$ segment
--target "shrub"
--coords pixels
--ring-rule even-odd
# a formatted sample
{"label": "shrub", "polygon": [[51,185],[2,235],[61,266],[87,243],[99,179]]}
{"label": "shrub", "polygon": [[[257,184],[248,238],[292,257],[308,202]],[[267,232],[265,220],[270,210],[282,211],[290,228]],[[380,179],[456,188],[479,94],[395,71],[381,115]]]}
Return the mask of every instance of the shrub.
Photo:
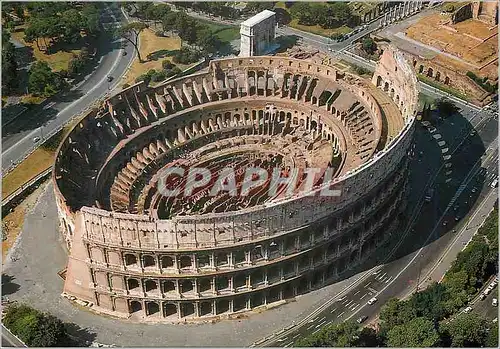
{"label": "shrub", "polygon": [[186,64],[194,63],[194,62],[198,61],[201,56],[200,53],[194,50],[187,48],[183,47],[185,48],[182,48],[174,55],[173,60],[175,63]]}
{"label": "shrub", "polygon": [[173,65],[170,60],[166,59],[167,60],[162,61],[162,68],[165,70],[172,69],[174,67],[174,63]]}
{"label": "shrub", "polygon": [[166,79],[166,75],[165,71],[158,71],[160,72],[155,72],[155,73],[151,75],[151,81],[155,82],[159,82],[164,80]]}

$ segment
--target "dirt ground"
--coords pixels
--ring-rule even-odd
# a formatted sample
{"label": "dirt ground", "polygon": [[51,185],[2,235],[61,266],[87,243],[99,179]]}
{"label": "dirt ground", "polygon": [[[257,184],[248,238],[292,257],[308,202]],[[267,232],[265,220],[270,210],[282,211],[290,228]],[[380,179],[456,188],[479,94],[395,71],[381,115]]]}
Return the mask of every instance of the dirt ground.
{"label": "dirt ground", "polygon": [[[162,60],[169,59],[172,63],[172,57],[181,47],[181,39],[176,36],[168,37],[159,37],[150,29],[144,29],[140,35],[140,42],[139,47],[141,56],[144,62],[140,63],[137,57],[136,57],[129,70],[122,78],[121,85],[127,84],[131,85],[134,83],[136,78],[145,73],[151,69],[160,70],[162,69]],[[185,69],[186,66],[182,65],[176,65],[181,69]]]}

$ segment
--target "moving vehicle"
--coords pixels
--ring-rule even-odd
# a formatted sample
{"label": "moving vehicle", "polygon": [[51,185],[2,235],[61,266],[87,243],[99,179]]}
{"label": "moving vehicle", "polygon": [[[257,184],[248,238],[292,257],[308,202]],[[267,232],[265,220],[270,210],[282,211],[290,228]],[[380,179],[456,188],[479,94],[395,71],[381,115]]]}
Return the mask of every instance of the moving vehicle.
{"label": "moving vehicle", "polygon": [[36,143],[40,140],[40,137],[37,136],[33,138],[33,142]]}
{"label": "moving vehicle", "polygon": [[109,75],[107,78],[107,81],[110,82],[114,79],[113,76]]}
{"label": "moving vehicle", "polygon": [[498,184],[498,179],[496,178],[491,184],[491,188],[496,188]]}
{"label": "moving vehicle", "polygon": [[425,199],[424,197],[425,202],[430,202],[432,199],[434,193],[434,189],[432,188],[428,190],[425,196]]}
{"label": "moving vehicle", "polygon": [[369,317],[365,316],[363,316],[359,317],[356,321],[358,321],[356,322],[360,324],[364,322]]}
{"label": "moving vehicle", "polygon": [[375,297],[371,298],[367,303],[368,305],[372,305],[378,301],[379,300]]}

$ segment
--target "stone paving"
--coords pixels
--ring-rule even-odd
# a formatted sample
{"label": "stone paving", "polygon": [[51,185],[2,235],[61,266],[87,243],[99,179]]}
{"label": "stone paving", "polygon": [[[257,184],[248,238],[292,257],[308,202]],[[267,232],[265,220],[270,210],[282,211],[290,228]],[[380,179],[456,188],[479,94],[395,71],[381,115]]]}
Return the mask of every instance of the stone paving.
{"label": "stone paving", "polygon": [[291,302],[276,308],[257,314],[253,314],[243,319],[222,321],[211,324],[189,324],[183,325],[161,324],[140,324],[125,320],[119,320],[97,315],[89,311],[75,307],[60,295],[63,288],[63,280],[56,274],[65,267],[67,256],[62,238],[58,232],[57,211],[53,191],[53,185],[48,183],[37,204],[26,216],[24,226],[17,243],[5,261],[3,273],[14,277],[12,283],[2,286],[2,292],[12,300],[24,301],[41,310],[50,312],[64,321],[74,323],[96,335],[90,339],[101,343],[125,346],[246,346],[303,318],[327,300],[333,297],[359,277],[355,275],[343,281],[299,297],[296,302]]}

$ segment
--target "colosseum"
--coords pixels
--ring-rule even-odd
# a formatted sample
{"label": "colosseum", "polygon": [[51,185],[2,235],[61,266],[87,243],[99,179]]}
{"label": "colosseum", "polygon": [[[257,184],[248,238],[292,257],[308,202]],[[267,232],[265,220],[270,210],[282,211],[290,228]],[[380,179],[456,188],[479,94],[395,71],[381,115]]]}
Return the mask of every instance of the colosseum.
{"label": "colosseum", "polygon": [[[102,107],[90,112],[65,138],[57,153],[53,174],[61,230],[69,251],[63,295],[98,312],[139,321],[194,321],[226,318],[249,310],[262,309],[344,278],[352,268],[369,258],[380,244],[384,243],[401,222],[401,214],[405,209],[409,149],[412,144],[418,95],[417,81],[412,69],[397,50],[390,46],[385,49],[371,81],[315,62],[276,56],[262,56],[213,60],[204,71],[149,87],[139,83],[106,100]],[[210,197],[202,189],[189,198],[167,197],[158,189],[159,171],[174,165],[205,167],[216,173],[229,166],[237,171],[257,164],[264,167],[333,169],[334,177],[327,182],[329,188],[336,188],[342,195],[332,198],[316,195],[321,188],[316,182],[307,192],[276,190],[275,195],[266,195],[259,189],[244,197],[228,196],[226,192]]]}

